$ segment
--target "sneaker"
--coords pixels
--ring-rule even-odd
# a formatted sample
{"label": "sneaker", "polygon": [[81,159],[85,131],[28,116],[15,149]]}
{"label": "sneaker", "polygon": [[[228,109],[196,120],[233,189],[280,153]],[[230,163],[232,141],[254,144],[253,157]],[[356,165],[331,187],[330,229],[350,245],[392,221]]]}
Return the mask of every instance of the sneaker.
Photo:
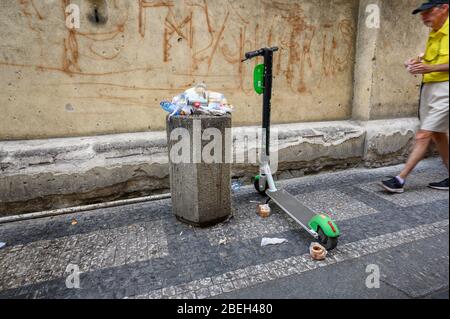
{"label": "sneaker", "polygon": [[396,177],[394,177],[386,181],[382,181],[382,183],[381,185],[388,191],[392,193],[404,193],[404,185],[406,184],[401,184]]}
{"label": "sneaker", "polygon": [[438,183],[430,183],[429,186],[431,188],[439,190],[449,190],[449,180],[447,177],[447,179]]}

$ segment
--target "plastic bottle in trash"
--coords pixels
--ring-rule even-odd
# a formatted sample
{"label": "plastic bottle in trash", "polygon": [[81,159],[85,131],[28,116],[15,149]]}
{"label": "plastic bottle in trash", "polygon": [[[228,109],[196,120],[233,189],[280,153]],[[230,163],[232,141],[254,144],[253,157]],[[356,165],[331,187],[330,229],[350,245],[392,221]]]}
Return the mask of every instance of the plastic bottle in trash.
{"label": "plastic bottle in trash", "polygon": [[171,114],[177,109],[176,105],[175,105],[168,101],[162,101],[160,104],[161,107],[167,112]]}

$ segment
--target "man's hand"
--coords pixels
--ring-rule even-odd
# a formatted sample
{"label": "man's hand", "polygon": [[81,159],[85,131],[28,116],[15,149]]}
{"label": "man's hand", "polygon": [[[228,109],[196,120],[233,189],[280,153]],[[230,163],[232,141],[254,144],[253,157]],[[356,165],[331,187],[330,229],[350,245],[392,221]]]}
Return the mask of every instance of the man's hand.
{"label": "man's hand", "polygon": [[434,65],[430,65],[422,63],[415,63],[408,66],[408,70],[410,73],[414,75],[432,73],[430,72],[435,72]]}
{"label": "man's hand", "polygon": [[418,62],[418,60],[413,58],[409,59],[404,62],[405,67],[407,68],[412,65]]}
{"label": "man's hand", "polygon": [[421,63],[423,61],[423,57],[426,55],[424,53],[420,53],[417,58],[411,58],[405,61],[404,63],[405,67],[409,70],[409,67],[414,64]]}

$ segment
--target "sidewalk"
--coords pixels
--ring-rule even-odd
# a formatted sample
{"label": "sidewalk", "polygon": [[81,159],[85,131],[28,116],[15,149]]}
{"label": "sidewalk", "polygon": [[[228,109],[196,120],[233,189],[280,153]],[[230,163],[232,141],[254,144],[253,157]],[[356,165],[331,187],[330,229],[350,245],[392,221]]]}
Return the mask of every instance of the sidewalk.
{"label": "sidewalk", "polygon": [[[330,254],[325,262],[313,262],[308,257],[309,245],[313,240],[284,213],[275,208],[270,218],[262,219],[256,213],[256,201],[262,200],[252,187],[244,187],[234,194],[234,217],[226,223],[207,229],[196,229],[177,222],[171,212],[171,201],[167,200],[99,210],[77,214],[0,225],[0,242],[6,242],[7,246],[0,250],[0,298],[269,298],[448,298],[449,272],[449,193],[428,189],[426,184],[443,179],[445,170],[439,160],[431,159],[422,163],[408,182],[406,194],[389,196],[377,185],[385,176],[395,174],[400,167],[393,167],[371,170],[361,169],[301,178],[279,183],[315,211],[327,211],[337,221],[342,233],[338,248]],[[375,265],[380,269],[381,281],[379,289],[367,289],[367,265]],[[66,288],[66,279],[71,273],[66,271],[68,264],[76,265],[81,272],[79,289]],[[262,237],[287,238],[288,242],[280,245],[260,247]]]}

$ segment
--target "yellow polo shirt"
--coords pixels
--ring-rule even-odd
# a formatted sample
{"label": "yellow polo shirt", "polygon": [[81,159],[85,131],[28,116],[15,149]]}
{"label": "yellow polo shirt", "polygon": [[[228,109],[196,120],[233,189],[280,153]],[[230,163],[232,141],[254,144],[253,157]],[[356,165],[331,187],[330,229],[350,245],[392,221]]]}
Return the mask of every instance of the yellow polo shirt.
{"label": "yellow polo shirt", "polygon": [[[449,19],[447,19],[444,25],[441,29],[436,32],[434,30],[430,33],[424,58],[424,63],[431,65],[448,64],[449,62]],[[449,81],[449,72],[432,72],[424,75],[423,80],[424,83],[437,82],[442,82]]]}

